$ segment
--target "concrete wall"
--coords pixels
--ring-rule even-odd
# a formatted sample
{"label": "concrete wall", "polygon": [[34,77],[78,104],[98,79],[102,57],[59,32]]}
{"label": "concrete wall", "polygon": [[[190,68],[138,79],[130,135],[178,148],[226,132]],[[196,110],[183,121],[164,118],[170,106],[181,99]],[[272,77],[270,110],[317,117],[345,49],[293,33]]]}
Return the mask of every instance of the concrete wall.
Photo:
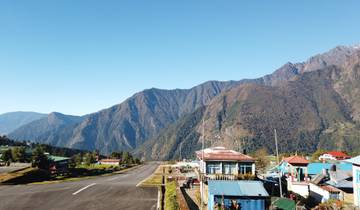
{"label": "concrete wall", "polygon": [[292,182],[291,177],[287,179],[287,184],[288,190],[300,195],[305,198],[307,198],[309,195],[309,185],[307,183],[303,182]]}
{"label": "concrete wall", "polygon": [[310,197],[314,198],[317,202],[321,202],[321,203],[326,201],[330,199],[334,199],[343,200],[340,198],[340,194],[331,193],[314,184],[310,183],[309,185],[310,189]]}

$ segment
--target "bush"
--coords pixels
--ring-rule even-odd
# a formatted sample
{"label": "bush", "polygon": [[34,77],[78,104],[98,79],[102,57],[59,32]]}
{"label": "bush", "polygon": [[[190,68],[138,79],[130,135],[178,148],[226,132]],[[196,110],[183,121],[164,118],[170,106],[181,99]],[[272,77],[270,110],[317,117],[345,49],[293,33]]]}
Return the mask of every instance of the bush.
{"label": "bush", "polygon": [[171,181],[166,184],[165,199],[165,210],[177,210],[179,209],[179,205],[177,201],[176,188],[176,183],[175,181]]}

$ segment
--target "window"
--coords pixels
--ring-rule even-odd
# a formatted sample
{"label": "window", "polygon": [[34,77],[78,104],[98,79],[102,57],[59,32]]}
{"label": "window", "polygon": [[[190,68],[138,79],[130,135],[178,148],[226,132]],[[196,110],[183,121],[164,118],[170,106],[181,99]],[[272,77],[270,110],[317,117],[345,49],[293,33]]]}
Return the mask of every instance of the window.
{"label": "window", "polygon": [[356,171],[356,183],[360,183],[360,171],[358,168]]}
{"label": "window", "polygon": [[252,165],[239,165],[239,174],[247,174],[252,173]]}
{"label": "window", "polygon": [[206,173],[209,174],[220,174],[222,171],[220,165],[220,163],[218,162],[207,162],[206,165]]}
{"label": "window", "polygon": [[223,165],[223,170],[224,174],[236,174],[237,170],[237,164],[232,162],[224,162]]}

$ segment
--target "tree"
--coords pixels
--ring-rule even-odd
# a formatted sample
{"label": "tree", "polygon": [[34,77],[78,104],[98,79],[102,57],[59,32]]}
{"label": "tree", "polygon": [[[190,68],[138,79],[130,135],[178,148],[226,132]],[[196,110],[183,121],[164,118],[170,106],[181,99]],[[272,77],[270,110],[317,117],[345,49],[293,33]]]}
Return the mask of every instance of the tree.
{"label": "tree", "polygon": [[26,151],[25,147],[21,146],[22,147],[14,147],[12,150],[12,155],[13,161],[18,162],[25,162],[26,160]]}
{"label": "tree", "polygon": [[94,153],[89,152],[85,154],[84,159],[85,164],[89,166],[90,165],[96,162],[96,154]]}
{"label": "tree", "polygon": [[136,158],[134,162],[136,163],[134,164],[140,164],[141,162],[139,158]]}
{"label": "tree", "polygon": [[112,152],[110,156],[112,158],[117,159],[121,159],[123,155],[123,152]]}
{"label": "tree", "polygon": [[11,149],[8,149],[2,152],[2,159],[5,163],[6,162],[7,165],[10,165],[10,161],[12,161],[13,157],[12,159],[12,154]]}
{"label": "tree", "polygon": [[74,154],[73,158],[76,165],[81,165],[83,161],[83,157],[81,153],[79,153],[75,155]]}
{"label": "tree", "polygon": [[266,148],[261,148],[261,149],[256,150],[254,155],[256,158],[255,164],[257,169],[260,173],[264,173],[266,170],[270,162],[267,156],[268,156],[268,154]]}
{"label": "tree", "polygon": [[37,146],[33,151],[32,156],[33,164],[34,166],[40,168],[38,169],[43,169],[48,170],[49,168],[50,162],[47,156],[45,155],[43,150],[41,146]]}
{"label": "tree", "polygon": [[127,164],[131,164],[133,163],[133,159],[132,155],[128,152],[123,152],[122,161],[123,163]]}

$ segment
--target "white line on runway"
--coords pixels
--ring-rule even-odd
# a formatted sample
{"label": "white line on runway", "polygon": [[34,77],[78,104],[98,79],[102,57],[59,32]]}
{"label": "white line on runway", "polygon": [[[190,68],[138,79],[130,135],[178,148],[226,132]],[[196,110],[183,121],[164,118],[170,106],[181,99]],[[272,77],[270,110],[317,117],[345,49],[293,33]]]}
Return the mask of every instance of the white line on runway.
{"label": "white line on runway", "polygon": [[92,186],[96,185],[96,183],[93,183],[89,185],[85,187],[84,187],[77,191],[72,194],[75,195],[88,188]]}
{"label": "white line on runway", "polygon": [[109,181],[113,181],[119,178],[123,178],[128,176],[130,174],[125,174],[127,175],[117,176],[106,180]]}

